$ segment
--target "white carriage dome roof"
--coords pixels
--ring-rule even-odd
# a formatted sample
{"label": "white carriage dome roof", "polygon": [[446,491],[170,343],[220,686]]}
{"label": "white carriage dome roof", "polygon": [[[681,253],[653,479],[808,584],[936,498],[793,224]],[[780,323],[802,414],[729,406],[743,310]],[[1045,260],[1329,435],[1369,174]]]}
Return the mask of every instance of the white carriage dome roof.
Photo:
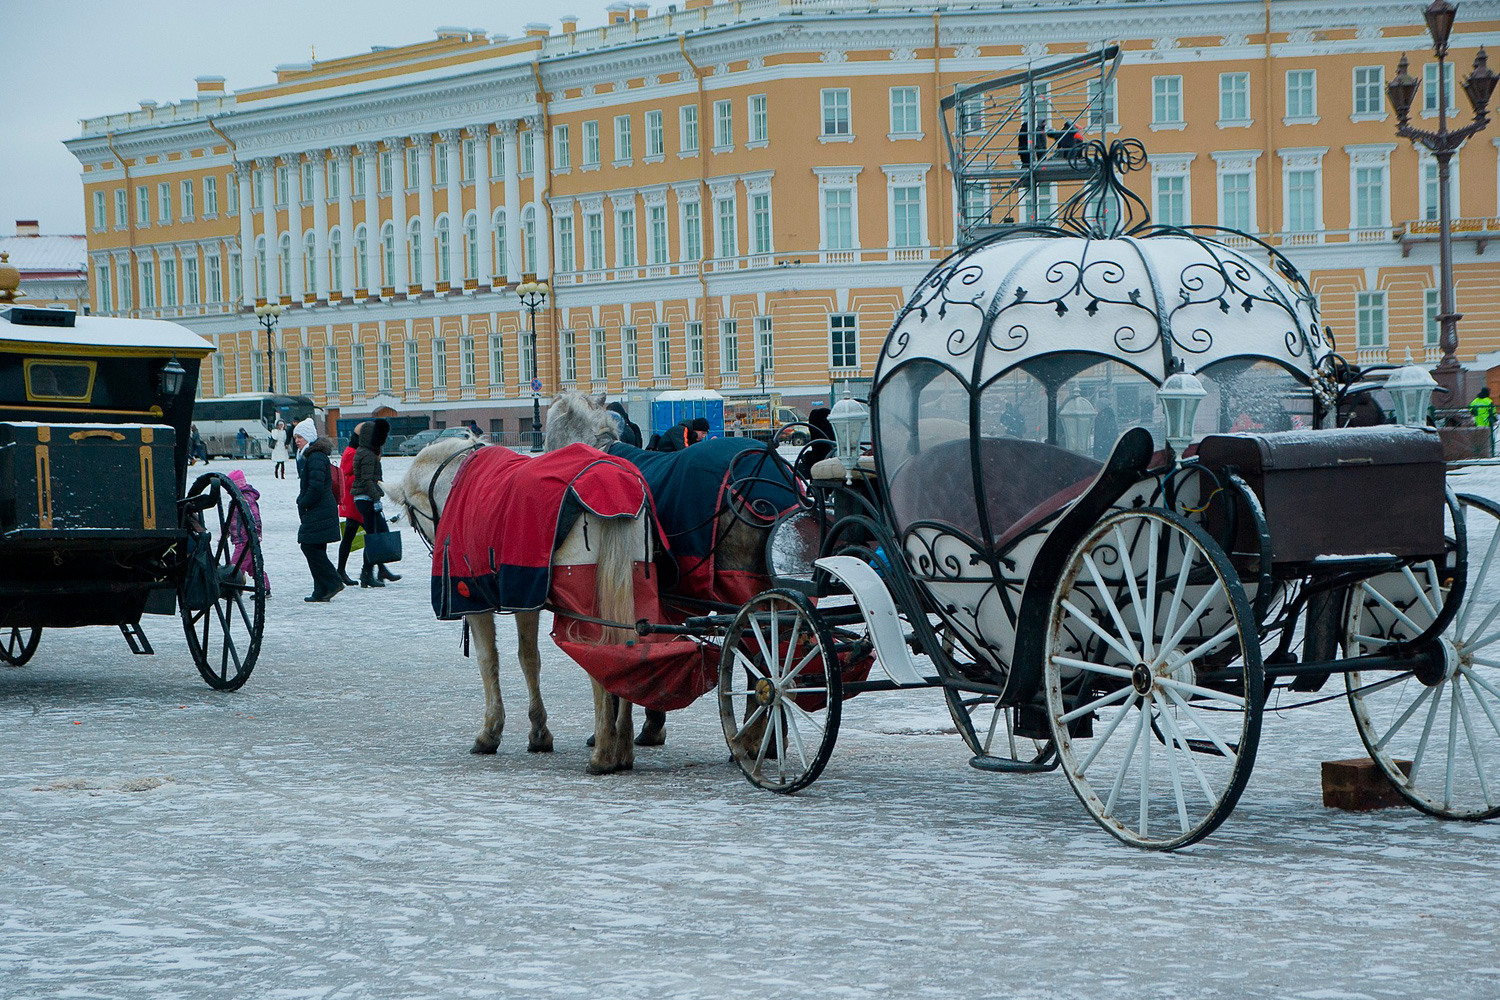
{"label": "white carriage dome roof", "polygon": [[1227,358],[1267,359],[1308,377],[1333,346],[1320,327],[1315,300],[1295,268],[1276,252],[1247,238],[1244,250],[1182,230],[1164,228],[1110,238],[1033,229],[982,241],[957,252],[935,268],[916,289],[888,335],[875,370],[877,385],[909,361],[927,359],[951,370],[973,390],[1009,370],[1046,354],[1089,352],[1133,366],[1158,384],[1175,369],[1195,372]]}
{"label": "white carriage dome roof", "polygon": [[20,343],[65,349],[70,353],[92,348],[104,353],[143,351],[150,353],[179,353],[185,356],[200,357],[215,351],[210,342],[182,325],[163,320],[132,319],[76,315],[71,326],[13,323],[5,311],[0,311],[0,343]]}

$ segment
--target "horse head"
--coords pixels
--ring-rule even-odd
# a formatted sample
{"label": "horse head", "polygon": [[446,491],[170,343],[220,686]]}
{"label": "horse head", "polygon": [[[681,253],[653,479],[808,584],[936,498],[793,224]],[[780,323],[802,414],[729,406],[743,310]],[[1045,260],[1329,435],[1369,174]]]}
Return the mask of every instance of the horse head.
{"label": "horse head", "polygon": [[602,450],[620,440],[620,430],[613,415],[607,410],[604,395],[590,396],[575,390],[566,390],[558,395],[548,411],[544,436],[544,450],[549,452],[580,442]]}

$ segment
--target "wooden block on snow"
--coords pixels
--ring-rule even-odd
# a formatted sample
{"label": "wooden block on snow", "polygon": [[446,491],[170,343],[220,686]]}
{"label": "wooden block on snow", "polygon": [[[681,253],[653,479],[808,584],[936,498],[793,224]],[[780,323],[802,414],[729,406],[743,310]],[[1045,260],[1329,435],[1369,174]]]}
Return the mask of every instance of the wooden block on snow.
{"label": "wooden block on snow", "polygon": [[[1404,804],[1404,800],[1392,785],[1382,770],[1369,758],[1322,762],[1322,788],[1325,807],[1354,811],[1370,811]],[[1404,773],[1410,772],[1410,761],[1396,761]]]}

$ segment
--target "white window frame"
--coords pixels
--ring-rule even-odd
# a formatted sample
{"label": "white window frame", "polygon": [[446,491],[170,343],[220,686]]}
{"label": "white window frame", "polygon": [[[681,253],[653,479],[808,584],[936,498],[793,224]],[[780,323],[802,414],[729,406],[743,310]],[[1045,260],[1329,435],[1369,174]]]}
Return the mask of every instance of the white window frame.
{"label": "white window frame", "polygon": [[767,94],[754,94],[747,97],[747,134],[746,149],[762,148],[768,145],[769,138],[768,105]]}
{"label": "white window frame", "polygon": [[672,374],[671,357],[671,338],[669,325],[665,323],[658,323],[653,325],[653,374],[654,378],[670,379]]}
{"label": "white window frame", "polygon": [[413,337],[404,341],[403,351],[404,357],[404,388],[407,393],[416,393],[421,389],[420,372],[420,358],[419,341]]}
{"label": "white window frame", "polygon": [[889,87],[889,131],[887,136],[888,140],[919,139],[923,138],[921,123],[920,94],[920,87],[911,85]]}
{"label": "white window frame", "polygon": [[196,213],[196,192],[193,180],[189,178],[180,180],[179,189],[179,215],[181,220],[185,222],[194,220]]}
{"label": "white window frame", "polygon": [[1317,70],[1312,68],[1300,68],[1285,71],[1285,115],[1283,119],[1283,125],[1292,125],[1303,124],[1314,125],[1319,122],[1317,90]]}
{"label": "white window frame", "polygon": [[460,388],[475,388],[477,375],[477,360],[475,350],[475,338],[471,333],[460,336]]}
{"label": "white window frame", "polygon": [[1251,112],[1250,75],[1247,71],[1219,73],[1218,114],[1217,127],[1221,129],[1250,127],[1253,123]]}
{"label": "white window frame", "polygon": [[576,332],[572,329],[563,329],[560,333],[560,341],[562,360],[562,381],[566,384],[576,384],[577,373]]}
{"label": "white window frame", "polygon": [[[852,312],[830,313],[828,328],[829,368],[833,371],[847,371],[859,368],[859,344],[858,315]],[[852,356],[840,354],[837,343],[844,339],[846,352],[852,351]]]}
{"label": "white window frame", "polygon": [[[1391,190],[1390,155],[1397,147],[1393,142],[1384,144],[1350,145],[1343,147],[1349,158],[1349,229],[1384,233],[1391,225]],[[1379,184],[1379,202],[1374,219],[1368,218],[1361,220],[1360,215],[1365,188],[1372,171]]]}
{"label": "white window frame", "polygon": [[[1281,175],[1283,216],[1281,222],[1282,233],[1314,236],[1320,242],[1325,229],[1324,218],[1324,189],[1322,160],[1327,151],[1327,147],[1305,147],[1277,150],[1282,163]],[[1291,186],[1293,175],[1299,175],[1306,173],[1313,175],[1313,218],[1311,227],[1295,230],[1291,229],[1292,215]]]}
{"label": "white window frame", "polygon": [[1250,151],[1218,152],[1211,154],[1216,164],[1217,224],[1224,227],[1240,229],[1226,210],[1225,180],[1230,177],[1245,177],[1248,181],[1248,226],[1242,229],[1248,233],[1258,232],[1258,187],[1256,166],[1261,152],[1257,150]]}
{"label": "white window frame", "polygon": [[604,327],[595,327],[590,329],[590,376],[592,381],[599,382],[608,381],[607,335]]}
{"label": "white window frame", "polygon": [[393,369],[392,344],[387,341],[380,341],[377,345],[377,382],[379,391],[387,393],[393,392]]}
{"label": "white window frame", "polygon": [[[1351,122],[1382,121],[1387,119],[1385,88],[1385,67],[1377,65],[1354,66],[1351,73]],[[1366,107],[1361,109],[1360,105],[1362,97],[1365,101]]]}
{"label": "white window frame", "polygon": [[[1437,63],[1427,63],[1423,65],[1422,76],[1421,99],[1421,115],[1425,118],[1437,118],[1439,99],[1437,81]],[[1450,118],[1457,114],[1457,91],[1455,62],[1445,61],[1444,94],[1448,102],[1447,114]]]}
{"label": "white window frame", "polygon": [[[862,167],[843,167],[839,168],[813,168],[819,179],[819,251],[845,252],[858,250],[861,245],[859,227],[859,205],[857,179]],[[849,229],[849,246],[834,246],[830,243],[828,194],[834,192],[847,193],[849,197],[848,207],[850,228]]]}
{"label": "white window frame", "polygon": [[1104,91],[1102,101],[1098,101],[1099,83],[1098,78],[1089,78],[1086,90],[1089,109],[1088,120],[1088,129],[1096,132],[1102,129],[1109,132],[1117,131],[1119,127],[1118,112],[1118,80],[1112,77]]}
{"label": "white window frame", "polygon": [[616,248],[616,268],[633,268],[638,266],[639,259],[638,248],[638,230],[635,206],[633,200],[625,204],[616,204],[615,210]]}
{"label": "white window frame", "polygon": [[324,348],[325,380],[326,394],[330,399],[340,396],[342,388],[338,349],[337,344],[326,344]]}
{"label": "white window frame", "polygon": [[[447,186],[449,179],[448,158],[447,153],[448,143],[444,141],[437,141],[432,144],[431,151],[433,171],[432,175],[434,186]],[[330,194],[334,193],[330,187]]]}
{"label": "white window frame", "polygon": [[437,389],[446,389],[448,384],[446,338],[441,335],[435,335],[430,342],[430,353],[432,365],[432,388]]}
{"label": "white window frame", "polygon": [[[1149,157],[1152,174],[1152,218],[1157,224],[1187,226],[1193,223],[1191,191],[1191,165],[1197,154],[1165,154]],[[1182,204],[1182,214],[1180,219],[1169,221],[1163,211],[1163,187],[1167,184],[1176,187],[1176,181],[1180,181]]]}
{"label": "white window frame", "polygon": [[629,167],[633,161],[633,136],[631,118],[629,114],[614,116],[614,154],[613,165],[617,167]]}
{"label": "white window frame", "polygon": [[739,374],[739,364],[738,320],[731,318],[724,318],[719,321],[719,338],[720,374]]}
{"label": "white window frame", "polygon": [[645,111],[644,120],[645,146],[643,162],[652,163],[663,161],[665,154],[665,141],[663,113],[659,108]]}
{"label": "white window frame", "polygon": [[599,168],[601,161],[601,153],[599,131],[599,122],[595,120],[589,120],[582,123],[582,135],[581,168],[586,170]]}
{"label": "white window frame", "polygon": [[639,354],[638,331],[637,327],[633,325],[626,325],[621,328],[622,377],[627,380],[637,380],[639,376]]}
{"label": "white window frame", "polygon": [[316,391],[316,383],[312,347],[304,346],[299,349],[299,387],[302,394],[312,396]]}
{"label": "white window frame", "polygon": [[364,397],[367,392],[367,368],[365,343],[357,340],[351,343],[351,393],[356,397]]}
{"label": "white window frame", "polygon": [[505,368],[504,359],[504,338],[501,333],[493,332],[488,334],[489,379],[489,383],[492,388],[498,388],[504,386],[504,372]]}
{"label": "white window frame", "polygon": [[679,106],[679,157],[694,156],[698,154],[701,140],[699,133],[698,109],[696,104]]}
{"label": "white window frame", "polygon": [[689,321],[686,325],[687,363],[687,373],[689,377],[702,377],[705,373],[705,347],[702,321]]}
{"label": "white window frame", "polygon": [[571,172],[570,126],[566,123],[554,124],[552,131],[552,172],[558,174]]}
{"label": "white window frame", "polygon": [[1148,127],[1153,131],[1170,130],[1183,130],[1186,126],[1184,116],[1182,87],[1184,78],[1180,75],[1152,76],[1152,117]]}
{"label": "white window frame", "polygon": [[732,190],[713,197],[713,226],[715,245],[715,257],[719,259],[739,257],[738,232],[738,207],[737,198]]}
{"label": "white window frame", "polygon": [[170,182],[160,182],[157,186],[157,215],[159,223],[163,225],[172,224],[173,218],[171,186]]}
{"label": "white window frame", "polygon": [[[1440,204],[1438,198],[1438,160],[1423,149],[1418,152],[1418,219],[1437,222],[1440,215]],[[1450,218],[1455,219],[1460,217],[1460,168],[1461,152],[1454,154],[1449,161],[1449,196]],[[1429,184],[1429,170],[1431,175]]]}
{"label": "white window frame", "polygon": [[680,259],[684,262],[698,262],[703,260],[703,216],[701,199],[684,200],[679,197],[680,237]]}
{"label": "white window frame", "polygon": [[1384,350],[1388,348],[1388,311],[1387,294],[1385,290],[1365,290],[1356,292],[1355,317],[1357,350]]}
{"label": "white window frame", "polygon": [[758,381],[761,372],[766,372],[768,382],[772,379],[775,367],[774,322],[772,316],[757,316],[754,321],[754,332],[753,355],[755,367],[755,377]]}
{"label": "white window frame", "polygon": [[604,234],[602,209],[586,210],[584,216],[584,270],[595,272],[604,270],[607,266],[607,246]]}
{"label": "white window frame", "polygon": [[105,229],[107,224],[107,201],[105,191],[97,190],[92,193],[93,211],[93,227],[95,231],[101,231]]}
{"label": "white window frame", "polygon": [[714,144],[711,151],[716,154],[732,152],[734,147],[733,130],[733,99],[720,99],[713,102]]}
{"label": "white window frame", "polygon": [[850,142],[855,138],[852,126],[852,100],[850,88],[824,88],[820,90],[820,132],[818,137],[820,142]]}

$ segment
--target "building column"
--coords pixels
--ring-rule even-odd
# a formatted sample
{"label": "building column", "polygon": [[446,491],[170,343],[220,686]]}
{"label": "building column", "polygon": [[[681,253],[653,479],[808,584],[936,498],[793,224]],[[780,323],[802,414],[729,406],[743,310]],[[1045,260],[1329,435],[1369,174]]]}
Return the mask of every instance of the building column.
{"label": "building column", "polygon": [[306,154],[312,166],[312,190],[314,241],[315,252],[314,269],[316,301],[320,304],[326,304],[329,297],[328,240],[327,201],[326,194],[326,159],[324,150],[315,150]]}
{"label": "building column", "polygon": [[364,158],[365,200],[365,223],[367,231],[366,255],[367,259],[366,281],[368,300],[376,300],[388,278],[383,272],[383,249],[379,208],[379,142],[363,142],[357,148]]}
{"label": "building column", "polygon": [[490,289],[494,272],[492,251],[493,237],[491,217],[490,166],[490,138],[488,125],[471,127],[476,145],[475,170],[475,210],[477,218],[477,272],[478,290],[485,291]]}
{"label": "building column", "polygon": [[504,160],[503,171],[504,205],[506,213],[505,251],[504,273],[510,283],[520,282],[522,258],[521,249],[521,192],[519,176],[519,145],[518,141],[519,121],[511,120],[500,124]]}
{"label": "building column", "polygon": [[550,143],[542,131],[542,120],[540,116],[530,116],[525,120],[533,134],[534,168],[532,179],[532,203],[534,207],[536,260],[535,272],[539,280],[550,279],[550,224],[546,205],[542,198],[542,192],[547,187],[550,174]]}
{"label": "building column", "polygon": [[462,292],[466,275],[466,259],[463,220],[462,193],[462,130],[452,129],[440,133],[445,145],[447,164],[447,213],[449,217],[450,241],[448,251],[448,261],[451,293]]}
{"label": "building column", "polygon": [[279,276],[279,236],[276,220],[275,197],[275,158],[257,160],[257,166],[262,170],[263,218],[263,227],[266,244],[265,270],[266,278],[266,288],[262,290],[267,303],[279,302],[280,297]]}
{"label": "building column", "polygon": [[290,284],[288,291],[292,298],[292,305],[302,307],[306,291],[305,270],[303,258],[303,238],[301,174],[300,157],[295,154],[287,157],[289,203],[288,208],[288,227],[290,235],[290,252],[289,256]]}
{"label": "building column", "polygon": [[394,286],[396,299],[405,299],[409,291],[410,281],[407,257],[408,249],[407,223],[408,215],[406,193],[408,182],[406,174],[406,141],[404,137],[397,137],[386,140],[392,155],[392,217],[394,236],[393,273],[388,277]]}
{"label": "building column", "polygon": [[434,295],[436,276],[435,255],[433,249],[433,204],[432,135],[424,133],[414,137],[414,143],[418,151],[418,207],[420,237],[419,244],[421,263],[421,289],[424,296]]}
{"label": "building column", "polygon": [[254,227],[251,165],[245,162],[235,165],[240,223],[241,305],[254,307],[256,296],[254,249]]}
{"label": "building column", "polygon": [[339,289],[342,301],[346,303],[352,301],[355,287],[354,260],[355,242],[351,169],[352,149],[348,146],[335,147],[333,151],[339,186],[338,207],[341,232],[340,259],[341,280]]}

